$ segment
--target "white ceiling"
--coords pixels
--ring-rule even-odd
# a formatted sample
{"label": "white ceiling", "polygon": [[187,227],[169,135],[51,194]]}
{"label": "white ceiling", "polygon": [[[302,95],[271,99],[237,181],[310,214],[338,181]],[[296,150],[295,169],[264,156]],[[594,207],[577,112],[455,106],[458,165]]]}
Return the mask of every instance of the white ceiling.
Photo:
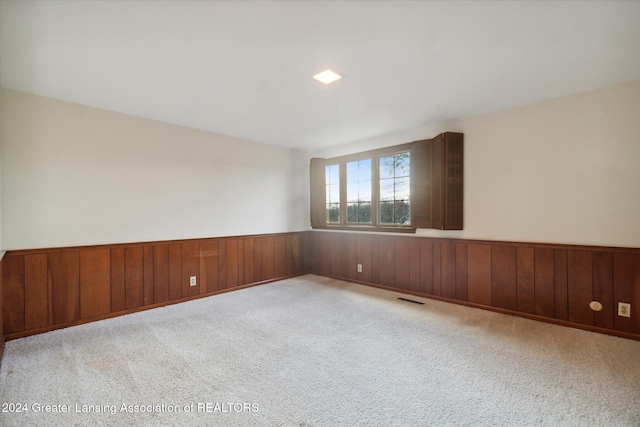
{"label": "white ceiling", "polygon": [[[640,78],[640,1],[507,2],[361,1],[0,1],[0,84],[4,87],[266,143],[306,150],[316,149],[402,131],[454,118],[465,117],[580,92]],[[327,87],[311,77],[329,66],[345,77]]]}

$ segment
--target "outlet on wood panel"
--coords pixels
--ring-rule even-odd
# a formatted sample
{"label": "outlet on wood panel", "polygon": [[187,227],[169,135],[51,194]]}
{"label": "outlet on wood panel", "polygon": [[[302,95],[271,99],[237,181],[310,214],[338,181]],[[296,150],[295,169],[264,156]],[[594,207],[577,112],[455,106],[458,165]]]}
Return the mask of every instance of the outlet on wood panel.
{"label": "outlet on wood panel", "polygon": [[357,264],[357,272],[362,273],[363,269],[362,271],[362,264]]}
{"label": "outlet on wood panel", "polygon": [[196,276],[190,276],[190,286],[192,287],[196,286]]}
{"label": "outlet on wood panel", "polygon": [[619,302],[618,305],[618,316],[625,317],[629,318],[631,313],[631,305],[632,304]]}

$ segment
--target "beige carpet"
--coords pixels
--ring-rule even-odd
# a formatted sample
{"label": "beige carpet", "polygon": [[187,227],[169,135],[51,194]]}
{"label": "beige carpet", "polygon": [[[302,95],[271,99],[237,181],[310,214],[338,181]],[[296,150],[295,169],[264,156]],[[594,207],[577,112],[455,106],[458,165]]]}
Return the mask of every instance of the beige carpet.
{"label": "beige carpet", "polygon": [[398,300],[401,294],[311,275],[8,342],[0,375],[0,425],[79,425],[390,426],[640,426],[640,342],[571,329],[440,302],[409,297],[424,302],[423,306]]}

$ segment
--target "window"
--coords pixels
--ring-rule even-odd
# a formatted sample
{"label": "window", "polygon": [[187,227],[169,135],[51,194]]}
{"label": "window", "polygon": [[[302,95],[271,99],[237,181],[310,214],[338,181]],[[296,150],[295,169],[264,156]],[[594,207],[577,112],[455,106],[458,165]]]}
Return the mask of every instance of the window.
{"label": "window", "polygon": [[347,223],[352,224],[371,224],[372,182],[371,159],[365,159],[346,163],[347,171]]}
{"label": "window", "polygon": [[410,225],[410,152],[404,152],[380,157],[379,160],[379,222],[382,224],[395,224]]}
{"label": "window", "polygon": [[315,228],[409,232],[414,232],[416,228],[432,228],[454,230],[462,229],[463,212],[462,208],[463,196],[462,186],[463,134],[446,132],[434,138],[330,159],[311,158],[311,225]]}
{"label": "window", "polygon": [[338,164],[330,165],[325,167],[326,199],[326,223],[340,223],[340,178],[339,173],[340,169]]}

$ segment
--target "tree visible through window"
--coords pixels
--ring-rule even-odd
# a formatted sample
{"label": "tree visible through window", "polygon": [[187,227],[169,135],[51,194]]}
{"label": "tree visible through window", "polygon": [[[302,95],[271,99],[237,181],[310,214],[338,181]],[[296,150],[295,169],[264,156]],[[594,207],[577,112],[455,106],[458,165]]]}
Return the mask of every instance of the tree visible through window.
{"label": "tree visible through window", "polygon": [[379,212],[381,224],[399,224],[406,225],[410,224],[410,156],[409,152],[406,152],[380,157],[379,162],[380,169],[379,176],[380,181],[379,188],[380,192],[379,197]]}
{"label": "tree visible through window", "polygon": [[340,181],[339,164],[325,166],[326,199],[326,223],[340,223]]}
{"label": "tree visible through window", "polygon": [[402,232],[414,232],[418,228],[429,228],[445,230],[463,230],[463,185],[464,139],[462,133],[445,132],[433,138],[336,157],[330,159],[312,158],[310,164],[310,214],[312,227],[339,230]]}

